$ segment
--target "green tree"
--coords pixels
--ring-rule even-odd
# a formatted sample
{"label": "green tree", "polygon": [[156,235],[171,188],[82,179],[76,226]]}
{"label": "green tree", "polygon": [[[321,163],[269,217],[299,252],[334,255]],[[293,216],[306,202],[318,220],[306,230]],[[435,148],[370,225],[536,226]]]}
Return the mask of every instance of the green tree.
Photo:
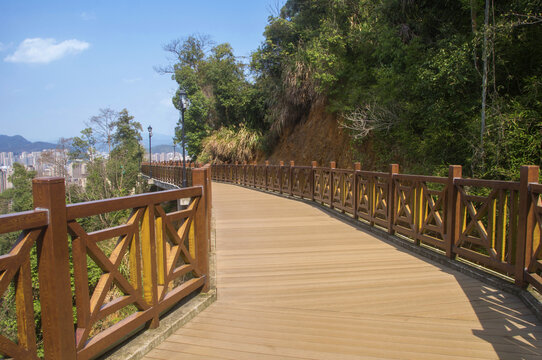
{"label": "green tree", "polygon": [[140,143],[142,139],[141,135],[142,127],[140,123],[134,120],[134,117],[130,115],[126,109],[122,109],[119,113],[118,119],[115,123],[115,131],[113,134],[113,149],[107,162],[107,168],[108,178],[111,184],[114,196],[124,196],[137,191],[141,188],[141,183],[139,177],[140,165],[144,154],[144,150]]}
{"label": "green tree", "polygon": [[[369,168],[380,168],[391,162],[400,162],[405,171],[433,173],[444,165],[455,163],[465,165],[466,172],[473,176],[514,178],[518,168],[508,171],[504,169],[519,160],[540,163],[539,137],[540,107],[531,95],[537,93],[542,69],[542,47],[535,45],[542,40],[542,28],[539,2],[524,0],[504,2],[488,2],[484,0],[466,0],[451,2],[384,0],[288,0],[277,15],[271,17],[264,33],[266,40],[253,55],[252,67],[256,72],[256,82],[264,86],[269,103],[265,115],[275,131],[296,125],[316,101],[323,99],[330,111],[347,127],[358,129],[351,134],[359,138],[354,147],[359,153],[358,158]],[[480,128],[484,128],[484,144],[480,149]],[[481,108],[487,109],[482,120]]]}
{"label": "green tree", "polygon": [[73,137],[71,145],[69,155],[70,159],[90,160],[91,161],[94,159],[96,151],[96,148],[95,148],[97,141],[94,135],[94,130],[90,127],[81,130],[81,137]]}
{"label": "green tree", "polygon": [[[28,171],[22,164],[16,163],[13,166],[14,170],[9,179],[14,186],[0,195],[4,199],[11,203],[11,208],[12,212],[19,212],[33,209],[32,184],[32,180],[37,174],[33,171]],[[3,335],[14,341],[17,341],[17,328],[15,298],[15,288],[11,283],[6,290],[0,302],[0,328],[3,329]],[[21,232],[13,232],[11,233],[0,234],[0,254],[3,255],[9,252],[17,241]],[[37,259],[35,246],[33,247],[30,255],[33,272],[33,284],[37,284]],[[35,320],[39,327],[41,313],[37,296],[38,292],[37,288],[33,286],[34,300]],[[41,333],[38,333],[37,339],[39,344],[41,341]]]}
{"label": "green tree", "polygon": [[13,188],[6,190],[2,195],[3,199],[7,199],[11,202],[12,212],[18,212],[30,210],[33,208],[32,188],[32,180],[36,175],[36,171],[28,171],[22,164],[14,163],[13,166],[13,174],[9,177],[9,181],[13,184]]}
{"label": "green tree", "polygon": [[[211,47],[211,43],[207,37],[197,36],[189,36],[185,41],[174,41],[166,46],[165,50],[175,54],[177,61],[171,70],[173,79],[179,84],[179,89],[173,99],[174,106],[179,110],[179,93],[181,89],[186,92],[190,100],[190,106],[185,113],[185,132],[188,154],[195,159],[202,151],[202,140],[215,131],[223,127],[235,129],[244,126],[254,129],[261,129],[265,127],[263,112],[264,103],[260,86],[248,81],[245,72],[246,66],[235,58],[231,44],[225,43]],[[181,142],[182,125],[180,120],[176,129],[176,142]]]}
{"label": "green tree", "polygon": [[[95,156],[87,162],[87,180],[85,189],[77,197],[77,201],[89,201],[129,195],[145,191],[145,185],[140,176],[140,165],[144,154],[144,150],[140,143],[142,127],[129,113],[126,108],[114,115],[116,119],[111,127],[111,151],[107,158]],[[124,212],[113,212],[115,213],[102,214],[96,217],[88,219],[83,219],[87,228],[94,229],[117,225],[123,222],[128,214]],[[75,150],[80,154],[94,154],[93,146],[94,142],[93,129],[82,130],[81,147]]]}

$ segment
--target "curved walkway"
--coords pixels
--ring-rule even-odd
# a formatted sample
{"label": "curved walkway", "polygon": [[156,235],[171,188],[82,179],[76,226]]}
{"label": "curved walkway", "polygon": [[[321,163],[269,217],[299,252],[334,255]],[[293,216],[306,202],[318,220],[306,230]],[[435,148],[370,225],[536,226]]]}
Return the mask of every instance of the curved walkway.
{"label": "curved walkway", "polygon": [[539,322],[518,299],[460,273],[418,257],[342,222],[307,204],[231,185],[213,183],[213,210],[216,221],[217,275],[218,300],[207,309],[148,354],[146,359],[460,359],[542,359],[542,329]]}

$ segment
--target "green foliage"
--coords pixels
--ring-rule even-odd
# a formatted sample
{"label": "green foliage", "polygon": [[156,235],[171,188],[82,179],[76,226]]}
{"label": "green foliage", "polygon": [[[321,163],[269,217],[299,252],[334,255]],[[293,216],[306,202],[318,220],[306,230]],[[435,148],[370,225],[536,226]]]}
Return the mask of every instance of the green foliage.
{"label": "green foliage", "polygon": [[[235,59],[231,46],[227,43],[216,45],[206,52],[209,41],[203,37],[190,36],[182,43],[174,42],[166,48],[177,56],[178,61],[174,67],[174,78],[179,85],[179,89],[186,92],[191,104],[185,112],[184,126],[188,153],[192,158],[197,158],[202,150],[202,140],[216,130],[225,127],[244,125],[253,129],[262,129],[266,126],[262,116],[265,106],[261,90],[259,86],[248,81],[245,72],[245,65]],[[176,139],[177,143],[182,143],[182,122],[180,118],[176,132]],[[173,104],[179,109],[179,90],[173,100]]]}
{"label": "green foliage", "polygon": [[[140,176],[140,166],[144,154],[144,150],[140,143],[142,126],[124,109],[116,114],[116,120],[112,126],[112,148],[108,159],[99,157],[87,163],[87,181],[85,190],[77,197],[75,201],[83,201],[96,200],[130,195],[136,193],[142,193],[145,189],[145,185]],[[83,226],[90,231],[109,226],[115,226],[125,221],[129,214],[128,210],[104,214],[81,220]]]}
{"label": "green foliage", "polygon": [[18,212],[30,210],[33,208],[32,188],[32,180],[36,175],[36,171],[28,171],[22,164],[14,163],[13,166],[13,174],[9,177],[9,181],[13,184],[13,188],[7,190],[1,194],[2,197],[11,201],[13,212]]}
{"label": "green foliage", "polygon": [[[276,131],[298,123],[317,98],[326,98],[329,109],[349,127],[367,130],[354,146],[366,168],[381,168],[392,162],[399,162],[405,172],[436,173],[444,166],[452,163],[465,165],[466,175],[503,178],[517,178],[520,164],[540,164],[540,121],[542,110],[538,101],[542,71],[542,28],[539,2],[520,0],[505,2],[492,2],[488,29],[484,29],[484,0],[451,2],[388,0],[288,0],[278,16],[271,17],[264,33],[265,40],[252,58],[252,66],[256,74],[256,83],[265,86],[264,92],[269,99],[265,117]],[[487,53],[488,71],[488,103],[486,107],[486,127],[481,145],[480,137],[483,52]],[[485,51],[483,37],[488,39]]]}
{"label": "green foliage", "polygon": [[95,138],[93,129],[89,127],[82,130],[80,137],[74,137],[72,140],[70,149],[69,154],[70,159],[93,160],[96,151],[95,147],[97,142],[96,138]]}
{"label": "green foliage", "polygon": [[113,135],[113,142],[114,146],[106,165],[108,179],[110,182],[112,190],[114,196],[124,196],[128,195],[141,186],[139,179],[139,171],[144,152],[143,148],[140,143],[142,139],[141,135],[142,127],[140,123],[134,120],[134,117],[129,115],[127,110],[123,109],[119,114],[118,120],[115,124],[115,131]]}
{"label": "green foliage", "polygon": [[[0,195],[4,199],[10,202],[12,212],[19,212],[33,209],[32,184],[32,179],[36,176],[36,172],[26,170],[24,166],[16,162],[13,166],[14,170],[9,179],[13,183],[13,188],[9,189]],[[15,286],[11,282],[5,291],[0,302],[0,329],[2,329],[2,334],[13,341],[17,341],[17,322],[15,302]],[[42,339],[39,330],[41,326],[41,311],[38,294],[37,256],[35,247],[33,247],[30,254],[31,267],[32,271],[33,296],[34,300],[34,314],[37,330],[38,352],[43,356]],[[0,234],[0,255],[8,254],[22,235],[21,232],[12,232]]]}
{"label": "green foliage", "polygon": [[[108,110],[116,120],[109,128],[112,130],[111,139],[112,150],[108,159],[95,157],[95,143],[94,130],[90,128],[81,131],[81,137],[74,138],[70,154],[70,158],[88,160],[88,171],[87,188],[74,191],[71,200],[75,202],[101,199],[138,193],[145,189],[139,177],[139,169],[143,154],[143,149],[140,144],[142,127],[125,109],[118,113]],[[13,175],[9,178],[14,187],[1,194],[2,200],[11,204],[12,212],[18,212],[33,209],[32,180],[36,174],[32,171],[27,171],[23,165],[15,163]],[[0,326],[3,335],[16,342],[17,338],[17,328],[15,298],[15,289],[12,282],[7,288],[0,302]],[[43,343],[41,329],[41,305],[39,301],[38,259],[36,245],[30,251],[31,272],[34,314],[39,356],[43,356]],[[124,224],[130,214],[130,210],[123,210],[77,220],[88,232]],[[24,233],[20,232],[0,234],[0,256],[8,253]],[[91,258],[87,256],[87,264],[89,291],[93,292],[103,272]],[[134,311],[134,307],[127,307],[105,319],[101,320],[96,331],[111,325],[111,321],[116,322]],[[117,238],[98,244],[108,257],[116,244]],[[71,241],[68,237],[70,269],[73,273]],[[119,270],[126,276],[128,267],[124,258]],[[74,295],[74,277],[71,273],[71,290]],[[73,311],[76,320],[76,311],[74,306]],[[113,294],[118,297],[122,294]]]}

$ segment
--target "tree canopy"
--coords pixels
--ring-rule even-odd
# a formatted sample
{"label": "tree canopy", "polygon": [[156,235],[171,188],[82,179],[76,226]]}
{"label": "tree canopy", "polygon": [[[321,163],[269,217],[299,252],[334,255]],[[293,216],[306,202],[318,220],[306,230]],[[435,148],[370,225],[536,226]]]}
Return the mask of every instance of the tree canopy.
{"label": "tree canopy", "polygon": [[[273,139],[305,118],[314,104],[324,101],[326,108],[353,137],[352,150],[366,168],[380,168],[392,162],[399,162],[405,171],[438,174],[449,164],[462,164],[471,176],[507,179],[517,179],[519,164],[540,164],[542,156],[542,105],[539,95],[542,89],[542,7],[539,1],[519,0],[500,2],[485,0],[435,1],[383,0],[288,0],[278,12],[270,17],[264,32],[265,40],[253,55],[249,66],[237,61],[229,44],[213,45],[207,37],[192,36],[165,47],[177,56],[172,72],[180,90],[186,91],[192,103],[187,112],[185,127],[190,155],[198,156],[202,149],[202,140],[224,127],[237,131],[241,126],[263,132],[261,143],[273,149]],[[172,100],[178,107],[178,93]]]}
{"label": "tree canopy", "polygon": [[[174,106],[180,111],[179,98],[180,90],[186,91],[191,103],[185,113],[185,126],[188,154],[196,158],[202,151],[202,140],[213,132],[223,127],[230,128],[245,125],[252,129],[260,129],[265,126],[262,120],[262,100],[254,84],[249,81],[246,74],[246,65],[236,59],[230,44],[226,43],[215,45],[206,37],[193,35],[188,37],[183,41],[177,40],[165,46],[165,50],[174,54],[177,61],[173,67],[173,79],[179,84],[179,90],[172,99]],[[176,141],[181,144],[181,120],[178,122]]]}

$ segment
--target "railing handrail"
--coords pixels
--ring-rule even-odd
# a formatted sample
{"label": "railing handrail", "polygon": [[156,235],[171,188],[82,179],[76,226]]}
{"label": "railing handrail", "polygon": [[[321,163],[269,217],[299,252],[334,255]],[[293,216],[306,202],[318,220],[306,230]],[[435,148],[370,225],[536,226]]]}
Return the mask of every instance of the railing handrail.
{"label": "railing handrail", "polygon": [[99,214],[121,210],[129,208],[136,208],[145,206],[149,204],[156,204],[164,202],[171,201],[176,199],[189,198],[196,196],[200,197],[202,194],[202,190],[201,186],[197,186],[182,189],[166,190],[158,192],[141,194],[86,202],[70,204],[66,206],[68,221],[78,218],[88,217]]}
{"label": "railing handrail", "polygon": [[[38,262],[39,294],[45,359],[87,359],[100,354],[146,323],[152,328],[158,326],[160,315],[196,290],[208,291],[209,287],[208,243],[210,238],[211,210],[210,167],[192,169],[194,187],[66,205],[64,178],[39,178],[33,180],[34,210],[0,216],[0,234],[23,231],[11,251],[0,256],[0,269],[4,270],[3,285],[13,281],[16,293],[15,306],[17,317],[17,342],[3,337],[0,342],[0,353],[13,358],[37,359],[37,354],[30,256],[32,248],[36,247]],[[126,224],[96,231],[88,232],[78,223],[78,219],[120,210],[131,210],[132,214]],[[136,312],[92,337],[91,330],[98,320],[128,305],[136,305]],[[100,284],[91,295],[88,288],[87,260],[90,256],[103,272],[100,278]],[[160,203],[189,197],[191,203],[186,210],[165,212]],[[106,255],[96,244],[111,237],[119,241],[111,255]],[[105,295],[114,281],[125,295],[105,304]],[[129,280],[121,274],[119,268],[123,255],[129,262]],[[191,279],[173,283],[189,272],[195,273]],[[72,304],[71,275],[75,286],[76,302]],[[75,304],[77,311],[77,322],[74,321],[72,308]],[[183,264],[170,261],[182,257]],[[174,225],[180,221],[179,229]]]}

